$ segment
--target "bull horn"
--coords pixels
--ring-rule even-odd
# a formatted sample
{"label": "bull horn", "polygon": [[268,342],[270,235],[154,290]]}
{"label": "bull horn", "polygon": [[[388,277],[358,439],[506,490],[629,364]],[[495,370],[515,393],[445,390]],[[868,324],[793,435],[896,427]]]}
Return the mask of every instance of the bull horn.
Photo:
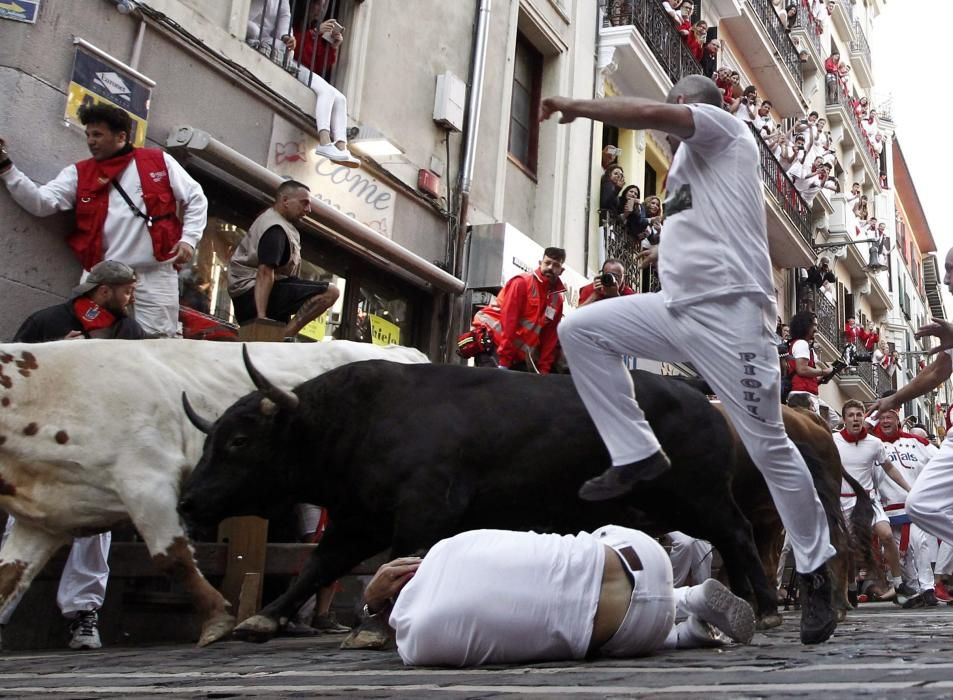
{"label": "bull horn", "polygon": [[190,403],[186,392],[182,391],[182,401],[185,412],[190,421],[197,429],[206,434],[210,434],[213,423],[197,414]]}
{"label": "bull horn", "polygon": [[281,409],[289,411],[294,411],[298,408],[299,402],[298,396],[291,392],[279,388],[274,385],[259,372],[252,362],[246,345],[243,345],[242,351],[244,363],[247,371],[254,384],[259,391],[272,401]]}

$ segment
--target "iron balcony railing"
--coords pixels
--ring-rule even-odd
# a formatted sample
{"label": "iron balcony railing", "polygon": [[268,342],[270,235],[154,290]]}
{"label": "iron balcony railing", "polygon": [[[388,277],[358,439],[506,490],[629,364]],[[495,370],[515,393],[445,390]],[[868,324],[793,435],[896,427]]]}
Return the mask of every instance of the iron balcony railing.
{"label": "iron balcony railing", "polygon": [[848,123],[855,140],[859,145],[858,150],[862,151],[868,159],[872,168],[879,173],[879,166],[880,156],[861,127],[850,96],[838,81],[834,81],[829,84],[826,96],[826,103],[828,107],[835,106],[841,107],[845,111],[844,121]]}
{"label": "iron balcony railing", "polygon": [[624,220],[620,215],[603,210],[600,214],[600,225],[605,253],[605,258],[615,258],[623,264],[626,284],[632,287],[635,291],[645,293],[658,292],[661,288],[657,268],[653,265],[641,267],[638,262],[638,255],[641,249],[641,242],[627,232]]}
{"label": "iron balcony railing", "polygon": [[836,307],[827,297],[822,291],[814,289],[809,293],[813,301],[813,309],[817,319],[817,331],[833,345],[838,346],[840,337],[838,320]]}
{"label": "iron balcony railing", "polygon": [[759,149],[762,178],[763,182],[798,232],[807,246],[812,247],[812,237],[810,207],[795,187],[793,182],[753,125],[749,121],[748,125],[751,130]]}
{"label": "iron balcony railing", "polygon": [[[315,74],[330,83],[334,84],[336,63],[330,60],[330,46],[325,36],[317,34],[317,25],[328,19],[340,20],[350,0],[330,0],[324,15],[311,22],[312,8],[319,8],[324,0],[290,0],[277,3],[277,10],[269,7],[269,3],[264,2],[259,13],[250,12],[248,26],[258,26],[258,37],[248,36],[246,41],[264,55],[309,86]],[[286,34],[296,37],[298,45],[292,52],[282,39]],[[310,51],[305,52],[301,44],[310,32],[314,38]],[[261,35],[269,25],[272,31]],[[326,43],[319,57],[319,47]],[[270,17],[268,9],[273,9]]]}
{"label": "iron balcony railing", "polygon": [[[879,396],[882,392],[893,388],[893,380],[879,362],[873,362],[871,352],[859,341],[853,341],[853,356],[857,359],[856,363],[849,366],[844,372],[848,376],[852,375],[860,377],[867,385],[875,396]],[[840,336],[841,346],[847,355],[848,344],[843,331]]]}
{"label": "iron balcony railing", "polygon": [[641,34],[665,72],[674,84],[687,75],[702,74],[702,68],[691,53],[682,37],[675,28],[671,19],[658,0],[616,0],[609,3],[603,19],[603,27],[633,25]]}
{"label": "iron balcony railing", "polygon": [[[786,68],[798,89],[802,88],[802,78],[799,53],[787,32],[772,4],[769,0],[749,0],[750,5],[760,20],[779,55],[781,61]],[[650,1],[645,4],[652,4]]]}
{"label": "iron balcony railing", "polygon": [[866,62],[869,67],[871,64],[871,50],[866,36],[859,22],[855,21],[853,24],[855,38],[850,40],[850,50],[852,54],[859,54]]}
{"label": "iron balcony railing", "polygon": [[821,34],[818,30],[821,26],[818,19],[814,17],[809,10],[807,3],[798,3],[797,22],[795,29],[800,29],[803,34],[807,36],[819,55],[823,57],[825,54],[821,39]]}

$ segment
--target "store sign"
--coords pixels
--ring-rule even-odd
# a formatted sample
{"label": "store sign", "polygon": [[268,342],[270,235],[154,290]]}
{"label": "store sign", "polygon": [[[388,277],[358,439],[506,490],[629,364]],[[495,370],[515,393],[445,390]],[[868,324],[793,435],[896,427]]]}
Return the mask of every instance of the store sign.
{"label": "store sign", "polygon": [[396,345],[400,344],[400,328],[392,322],[374,314],[368,314],[371,327],[372,343],[376,345],[388,345],[392,344]]}
{"label": "store sign", "polygon": [[22,22],[35,24],[39,10],[40,0],[2,0],[0,3],[0,19],[5,19]]}
{"label": "store sign", "polygon": [[268,163],[268,168],[283,177],[294,179],[308,185],[314,197],[390,239],[392,235],[396,195],[394,190],[369,174],[364,168],[351,169],[334,163],[326,158],[315,155],[314,150],[318,143],[315,137],[299,129],[286,120],[276,115],[274,119]]}
{"label": "store sign", "polygon": [[327,324],[328,314],[324,313],[319,317],[306,324],[299,332],[299,333],[316,341],[324,341],[327,333]]}
{"label": "store sign", "polygon": [[137,147],[144,146],[151,95],[155,83],[112,57],[81,40],[75,40],[76,48],[71,78],[68,88],[65,121],[83,129],[78,112],[81,107],[104,103],[125,110],[132,117],[133,125],[131,142]]}

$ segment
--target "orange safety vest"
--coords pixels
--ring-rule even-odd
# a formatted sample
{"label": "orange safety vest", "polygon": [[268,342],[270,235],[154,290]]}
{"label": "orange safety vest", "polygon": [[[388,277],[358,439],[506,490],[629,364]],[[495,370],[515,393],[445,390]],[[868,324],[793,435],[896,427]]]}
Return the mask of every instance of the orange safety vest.
{"label": "orange safety vest", "polygon": [[[511,278],[497,296],[496,301],[477,312],[472,321],[473,327],[484,326],[491,332],[498,351],[508,340],[515,350],[513,361],[522,361],[541,345],[541,332],[547,325],[558,322],[562,317],[564,286],[560,282],[556,288],[549,290],[547,281],[541,279],[534,273],[526,273]],[[523,308],[511,310],[519,314],[515,337],[504,340],[502,318],[504,308],[511,290],[520,283],[527,286],[526,301]],[[550,313],[551,317],[546,314],[549,308],[554,309]],[[546,363],[546,369],[552,363]]]}

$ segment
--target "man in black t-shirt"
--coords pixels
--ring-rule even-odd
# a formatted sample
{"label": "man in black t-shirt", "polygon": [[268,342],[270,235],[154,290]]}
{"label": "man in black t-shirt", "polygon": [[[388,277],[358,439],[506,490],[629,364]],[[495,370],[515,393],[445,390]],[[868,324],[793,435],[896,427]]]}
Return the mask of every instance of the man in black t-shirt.
{"label": "man in black t-shirt", "polygon": [[128,316],[128,308],[135,300],[136,275],[131,267],[121,262],[108,260],[95,265],[84,282],[74,288],[70,298],[67,302],[42,309],[29,316],[21,325],[12,342],[34,343],[77,338],[142,339],[147,336],[141,326],[133,319]]}
{"label": "man in black t-shirt", "polygon": [[300,234],[294,224],[310,211],[310,193],[306,185],[290,180],[282,183],[276,193],[275,204],[257,217],[231,257],[228,272],[228,290],[233,302],[236,319],[241,325],[255,319],[270,319],[286,322],[285,337],[294,337],[308,323],[317,318],[333,305],[340,295],[338,289],[327,281],[301,279],[301,249]]}

